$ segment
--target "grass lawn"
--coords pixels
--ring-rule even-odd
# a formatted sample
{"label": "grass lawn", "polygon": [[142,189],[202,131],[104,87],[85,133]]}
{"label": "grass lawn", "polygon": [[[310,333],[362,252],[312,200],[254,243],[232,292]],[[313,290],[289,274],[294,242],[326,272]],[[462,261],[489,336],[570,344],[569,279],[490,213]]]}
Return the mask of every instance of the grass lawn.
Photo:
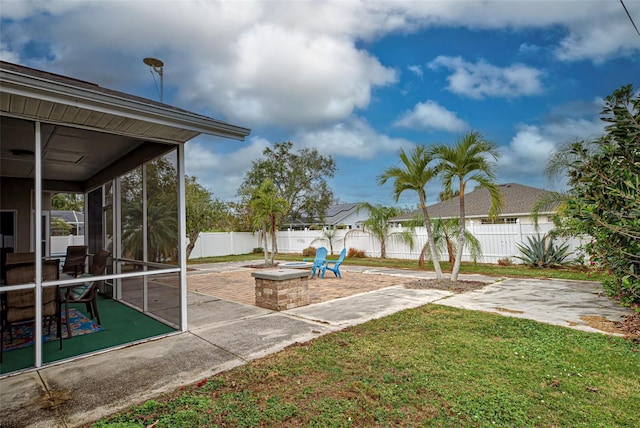
{"label": "grass lawn", "polygon": [[633,343],[624,339],[538,323],[534,321],[435,305],[426,305],[363,324],[298,345],[145,403],[97,423],[96,427],[246,427],[269,426],[283,427],[462,426],[556,427],[595,426],[603,427],[640,426],[640,353]]}

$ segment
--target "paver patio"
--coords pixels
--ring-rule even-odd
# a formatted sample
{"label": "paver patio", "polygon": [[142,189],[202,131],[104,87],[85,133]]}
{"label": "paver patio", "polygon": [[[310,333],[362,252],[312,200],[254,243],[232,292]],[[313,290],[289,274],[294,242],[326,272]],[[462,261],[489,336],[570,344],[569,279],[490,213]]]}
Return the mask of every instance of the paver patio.
{"label": "paver patio", "polygon": [[[334,299],[377,290],[414,281],[416,278],[406,278],[387,275],[374,275],[355,272],[343,271],[341,280],[329,272],[324,279],[315,277],[309,279],[309,304],[319,303],[329,301]],[[255,305],[255,282],[251,274],[256,269],[244,268],[239,270],[224,272],[192,272],[188,275],[187,282],[189,291],[192,291],[221,298],[240,303],[251,305]]]}

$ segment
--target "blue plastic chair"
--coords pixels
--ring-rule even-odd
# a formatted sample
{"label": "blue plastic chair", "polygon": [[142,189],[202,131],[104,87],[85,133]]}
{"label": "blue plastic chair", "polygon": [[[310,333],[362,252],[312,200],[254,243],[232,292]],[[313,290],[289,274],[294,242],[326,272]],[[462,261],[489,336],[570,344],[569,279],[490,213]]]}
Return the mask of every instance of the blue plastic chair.
{"label": "blue plastic chair", "polygon": [[329,251],[324,247],[319,247],[316,251],[315,258],[311,259],[312,258],[307,258],[303,259],[304,262],[313,261],[312,272],[312,277],[316,275],[317,270],[319,277],[321,272],[326,261],[326,257]]}
{"label": "blue plastic chair", "polygon": [[[343,261],[346,255],[347,251],[345,247],[340,254],[339,259],[335,260],[326,260],[322,268],[321,277],[324,278],[326,270],[329,270],[333,272],[336,277],[341,278],[341,276],[339,268]],[[330,264],[333,264],[333,267],[329,267]]]}

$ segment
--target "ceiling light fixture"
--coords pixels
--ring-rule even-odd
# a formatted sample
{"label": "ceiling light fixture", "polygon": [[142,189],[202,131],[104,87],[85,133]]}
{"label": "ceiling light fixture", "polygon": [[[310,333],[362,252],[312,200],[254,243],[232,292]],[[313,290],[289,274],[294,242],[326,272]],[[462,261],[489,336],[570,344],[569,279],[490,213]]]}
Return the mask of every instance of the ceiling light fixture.
{"label": "ceiling light fixture", "polygon": [[34,151],[25,149],[11,149],[11,152],[14,156],[26,158],[33,158],[34,156]]}

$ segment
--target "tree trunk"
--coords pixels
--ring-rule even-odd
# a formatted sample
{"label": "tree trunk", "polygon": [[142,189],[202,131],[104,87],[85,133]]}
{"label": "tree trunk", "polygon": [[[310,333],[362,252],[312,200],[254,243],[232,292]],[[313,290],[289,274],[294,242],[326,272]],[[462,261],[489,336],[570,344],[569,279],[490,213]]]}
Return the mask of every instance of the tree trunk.
{"label": "tree trunk", "polygon": [[451,276],[452,281],[457,281],[460,269],[463,250],[465,245],[465,212],[464,189],[465,185],[463,180],[461,177],[460,182],[460,192],[459,196],[460,206],[459,232],[458,243],[458,247],[456,253],[456,257]]}
{"label": "tree trunk", "polygon": [[429,251],[428,246],[428,245],[424,245],[422,249],[420,254],[418,262],[418,266],[420,269],[424,268],[425,258],[426,260],[427,251]]}
{"label": "tree trunk", "polygon": [[186,250],[186,260],[188,260],[192,251],[195,246],[197,239],[199,235],[199,231],[192,231],[192,232],[188,234],[189,242],[187,245]]}
{"label": "tree trunk", "polygon": [[275,254],[277,246],[276,231],[276,229],[275,216],[271,215],[270,226],[270,231],[272,242],[272,249],[271,254],[270,265],[273,265],[274,263]]}
{"label": "tree trunk", "polygon": [[455,257],[454,252],[455,252],[453,244],[450,238],[447,235],[446,240],[446,242],[449,259],[449,263],[453,266],[455,263],[456,258]]}
{"label": "tree trunk", "polygon": [[431,254],[432,260],[436,274],[437,280],[442,280],[443,276],[436,250],[431,224],[426,205],[424,194],[420,192],[420,203],[424,218],[425,227],[427,231],[429,247]]}
{"label": "tree trunk", "polygon": [[262,238],[263,244],[264,260],[264,264],[267,265],[269,260],[267,242],[267,237],[266,222],[262,221]]}

